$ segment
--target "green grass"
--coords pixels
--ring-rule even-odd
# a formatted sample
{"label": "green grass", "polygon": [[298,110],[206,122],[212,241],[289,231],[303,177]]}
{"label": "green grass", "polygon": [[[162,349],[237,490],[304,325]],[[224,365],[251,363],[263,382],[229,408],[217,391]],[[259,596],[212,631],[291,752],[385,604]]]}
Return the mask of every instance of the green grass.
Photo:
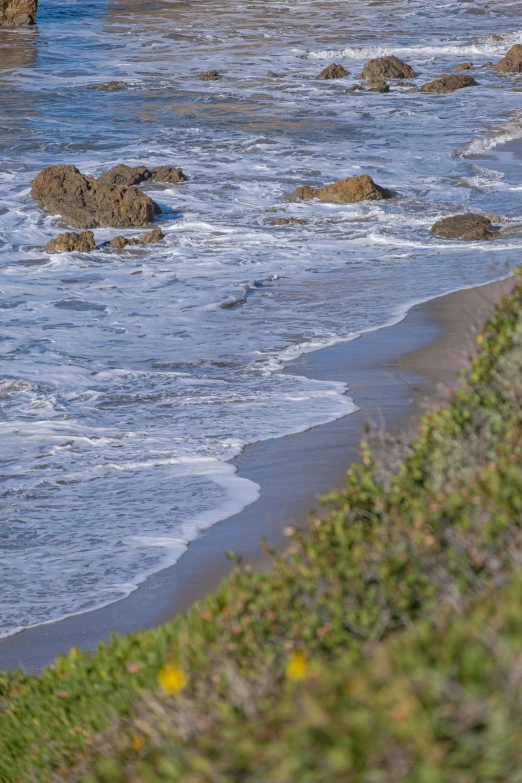
{"label": "green grass", "polygon": [[[208,783],[268,780],[281,783],[317,781],[416,782],[520,781],[520,726],[517,646],[522,640],[522,584],[517,576],[521,561],[522,457],[522,290],[519,285],[502,303],[481,337],[473,367],[449,406],[426,416],[413,451],[388,490],[377,484],[368,443],[361,444],[361,462],[350,469],[344,486],[326,498],[327,512],[291,536],[287,553],[275,557],[270,573],[254,574],[240,567],[210,596],[184,616],[151,631],[112,640],[91,657],[75,651],[36,678],[19,672],[0,674],[0,778],[2,782],[61,780]],[[157,674],[167,662],[183,670],[190,682],[176,697],[160,693]],[[304,679],[294,683],[285,673],[289,655],[300,649],[308,660]]]}

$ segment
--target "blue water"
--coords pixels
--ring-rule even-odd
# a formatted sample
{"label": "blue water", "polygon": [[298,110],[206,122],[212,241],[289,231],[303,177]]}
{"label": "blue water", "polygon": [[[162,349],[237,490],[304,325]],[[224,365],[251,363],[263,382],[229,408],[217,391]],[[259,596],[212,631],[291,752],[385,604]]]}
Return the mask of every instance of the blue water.
{"label": "blue water", "polygon": [[[417,86],[465,61],[496,60],[522,36],[518,2],[357,1],[231,2],[79,2],[42,0],[35,29],[0,31],[0,437],[0,636],[126,597],[146,576],[176,561],[200,531],[257,499],[260,487],[237,476],[229,461],[248,443],[309,428],[352,412],[362,400],[352,400],[345,386],[278,372],[293,357],[399,319],[412,302],[504,276],[518,260],[520,240],[516,235],[487,244],[446,242],[429,234],[429,226],[440,217],[469,209],[498,214],[508,225],[522,221],[520,187],[497,162],[505,142],[522,137],[520,116],[522,79],[477,69],[479,86],[446,96],[428,96],[397,87],[388,94],[345,93],[369,57],[394,52],[419,70]],[[43,246],[65,227],[59,218],[43,214],[30,199],[30,181],[43,166],[70,162],[93,176],[118,163],[182,166],[190,180],[181,186],[150,185],[145,189],[161,206],[165,241],[159,245],[88,254],[45,254]],[[398,194],[392,201],[351,205],[286,202],[283,196],[301,184],[321,185],[363,171]],[[341,81],[319,82],[312,78],[332,61],[343,63],[352,75]],[[307,226],[271,227],[267,222],[285,215],[308,219]],[[86,88],[110,80],[124,80],[127,89],[113,93]],[[213,68],[223,74],[221,81],[201,82],[196,74]],[[98,243],[123,232],[106,229],[95,231]]]}

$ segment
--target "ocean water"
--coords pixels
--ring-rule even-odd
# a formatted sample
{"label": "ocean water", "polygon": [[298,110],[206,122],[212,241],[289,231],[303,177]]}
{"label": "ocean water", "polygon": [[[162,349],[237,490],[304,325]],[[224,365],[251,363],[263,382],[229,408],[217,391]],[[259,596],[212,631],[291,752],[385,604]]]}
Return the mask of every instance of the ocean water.
{"label": "ocean water", "polygon": [[[351,413],[362,400],[352,399],[348,387],[279,372],[294,357],[401,319],[413,302],[505,276],[520,259],[520,237],[514,232],[492,243],[460,243],[437,239],[427,231],[436,219],[470,209],[499,215],[508,226],[522,222],[521,183],[511,175],[505,144],[522,137],[522,76],[500,76],[479,67],[522,40],[521,3],[500,0],[435,3],[431,0],[308,0],[243,2],[199,0],[90,0],[42,0],[36,28],[0,32],[0,636],[121,600],[150,574],[175,562],[201,531],[257,499],[260,487],[238,476],[229,461],[248,443],[303,430]],[[94,176],[119,163],[182,166],[190,180],[181,186],[150,184],[144,189],[163,207],[159,222],[167,238],[160,245],[88,254],[45,254],[42,247],[65,227],[59,218],[43,214],[30,199],[30,182],[43,166],[67,162]],[[472,59],[480,86],[445,96],[422,95],[402,86],[387,94],[345,93],[369,58],[390,52],[407,60],[420,74],[417,85]],[[320,185],[365,172],[397,194],[391,201],[350,205],[287,202],[284,195],[303,184]],[[313,77],[332,61],[343,63],[351,77],[329,83]],[[308,220],[307,226],[272,227],[269,220],[292,216]],[[122,80],[127,88],[113,93],[86,88],[110,80]],[[223,75],[220,81],[202,82],[196,74],[214,68]],[[96,230],[97,241],[140,231]]]}

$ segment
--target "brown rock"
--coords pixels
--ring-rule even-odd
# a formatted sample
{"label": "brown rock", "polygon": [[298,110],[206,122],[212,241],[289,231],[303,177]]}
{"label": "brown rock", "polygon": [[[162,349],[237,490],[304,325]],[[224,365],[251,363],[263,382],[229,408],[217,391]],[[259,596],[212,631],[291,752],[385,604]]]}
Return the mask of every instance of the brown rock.
{"label": "brown rock", "polygon": [[454,69],[455,72],[460,72],[470,70],[474,70],[474,66],[472,62],[466,62],[456,66]]}
{"label": "brown rock", "polygon": [[306,225],[308,221],[304,219],[299,219],[292,217],[288,218],[278,218],[273,220],[269,222],[269,225],[275,226],[292,225]]}
{"label": "brown rock", "polygon": [[64,232],[54,239],[49,241],[45,247],[45,252],[71,252],[75,251],[84,253],[88,253],[96,250],[94,235],[92,231],[84,231],[79,234],[75,232]]}
{"label": "brown rock", "polygon": [[142,244],[138,239],[132,238],[129,239],[125,237],[121,236],[117,236],[107,242],[104,246],[107,247],[119,249],[123,249],[127,246],[134,246]]}
{"label": "brown rock", "polygon": [[159,206],[146,195],[135,188],[115,185],[107,185],[92,177],[84,176],[74,165],[54,165],[43,169],[32,183],[31,195],[38,205],[52,214],[60,214],[68,223],[79,228],[145,226],[154,221],[154,215],[161,212]]}
{"label": "brown rock", "polygon": [[220,74],[216,71],[214,70],[210,70],[212,71],[203,72],[198,75],[198,79],[199,78],[203,80],[217,80],[221,78]]}
{"label": "brown rock", "polygon": [[494,67],[494,63],[490,60],[488,60],[480,67],[484,69],[488,68],[492,68]]}
{"label": "brown rock", "polygon": [[367,83],[367,89],[372,92],[379,93],[388,93],[390,90],[390,86],[383,80],[381,79],[372,80]]}
{"label": "brown rock", "polygon": [[37,11],[38,0],[0,0],[0,27],[5,26],[10,26],[29,25],[34,24]]}
{"label": "brown rock", "polygon": [[86,89],[93,90],[116,91],[122,90],[126,88],[126,83],[122,81],[110,81],[105,83],[94,85],[89,85]]}
{"label": "brown rock", "polygon": [[187,179],[181,168],[177,168],[170,166],[156,166],[151,171],[151,178],[157,181],[171,183],[178,183],[186,181]]}
{"label": "brown rock", "polygon": [[377,185],[367,174],[359,176],[351,177],[339,180],[330,185],[317,189],[307,186],[297,188],[292,197],[297,200],[309,200],[315,198],[325,202],[344,203],[355,203],[366,200],[370,200],[374,201],[392,198],[392,193],[388,190]]}
{"label": "brown rock", "polygon": [[365,87],[363,85],[359,84],[355,84],[345,90],[345,92],[348,92],[365,91]]}
{"label": "brown rock", "polygon": [[98,178],[98,182],[112,186],[132,186],[140,184],[145,181],[150,180],[152,176],[150,169],[144,166],[129,167],[125,164],[119,164],[105,172]]}
{"label": "brown rock", "polygon": [[522,73],[522,44],[515,44],[499,62],[493,68],[496,72],[511,73]]}
{"label": "brown rock", "polygon": [[415,88],[415,86],[412,82],[406,81],[397,81],[396,83],[395,81],[395,86],[406,87]]}
{"label": "brown rock", "polygon": [[450,93],[462,88],[473,86],[477,86],[477,82],[473,77],[466,75],[445,75],[438,79],[426,84],[421,87],[420,92],[422,93],[437,94]]}
{"label": "brown rock", "polygon": [[431,228],[431,232],[446,239],[452,239],[472,241],[481,241],[495,239],[498,233],[494,228],[490,219],[482,215],[470,213],[467,213],[446,218],[435,223]]}
{"label": "brown rock", "polygon": [[413,78],[418,75],[409,65],[402,60],[393,55],[391,56],[375,58],[370,60],[361,73],[360,78],[367,79],[402,79]]}
{"label": "brown rock", "polygon": [[158,227],[141,235],[141,242],[144,244],[155,244],[159,242],[164,239],[164,235],[160,228]]}
{"label": "brown rock", "polygon": [[322,70],[320,74],[318,74],[317,79],[326,80],[342,78],[347,77],[349,74],[343,66],[335,63],[328,66]]}
{"label": "brown rock", "polygon": [[275,78],[280,78],[279,74],[276,73],[270,70],[269,70],[267,74],[268,77]]}

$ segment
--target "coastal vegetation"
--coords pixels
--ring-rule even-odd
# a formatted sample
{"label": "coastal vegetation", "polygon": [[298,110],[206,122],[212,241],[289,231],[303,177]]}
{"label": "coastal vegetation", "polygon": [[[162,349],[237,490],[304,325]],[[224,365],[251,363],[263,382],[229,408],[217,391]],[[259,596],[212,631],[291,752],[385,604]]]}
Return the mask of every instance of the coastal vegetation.
{"label": "coastal vegetation", "polygon": [[113,639],[90,656],[75,649],[35,678],[18,671],[0,674],[0,779],[6,783],[35,781],[220,783],[226,781],[342,781],[475,782],[520,781],[522,596],[520,525],[522,502],[522,283],[517,269],[517,283],[477,340],[477,353],[450,404],[427,414],[410,454],[388,486],[381,485],[368,441],[361,444],[361,461],[350,468],[344,486],[324,498],[325,514],[312,517],[304,528],[288,528],[289,547],[261,574],[241,562],[215,593],[172,622],[149,631]]}

